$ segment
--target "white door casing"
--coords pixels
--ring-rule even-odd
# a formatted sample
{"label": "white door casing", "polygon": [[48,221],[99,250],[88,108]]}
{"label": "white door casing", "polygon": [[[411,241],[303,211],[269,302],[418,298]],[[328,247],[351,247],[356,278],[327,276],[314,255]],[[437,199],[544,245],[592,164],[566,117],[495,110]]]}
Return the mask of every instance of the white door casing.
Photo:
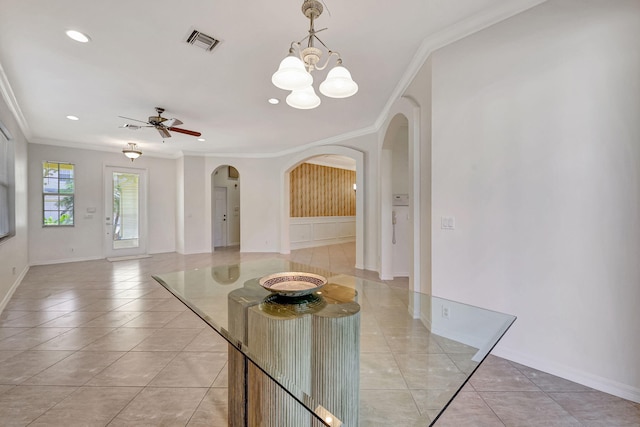
{"label": "white door casing", "polygon": [[[104,249],[106,258],[141,255],[146,254],[148,250],[147,235],[147,171],[143,169],[109,166],[104,167],[104,193],[105,197],[104,222]],[[114,176],[116,176],[120,185],[118,191],[119,197],[114,197]],[[120,206],[119,214],[114,215],[114,206]]]}

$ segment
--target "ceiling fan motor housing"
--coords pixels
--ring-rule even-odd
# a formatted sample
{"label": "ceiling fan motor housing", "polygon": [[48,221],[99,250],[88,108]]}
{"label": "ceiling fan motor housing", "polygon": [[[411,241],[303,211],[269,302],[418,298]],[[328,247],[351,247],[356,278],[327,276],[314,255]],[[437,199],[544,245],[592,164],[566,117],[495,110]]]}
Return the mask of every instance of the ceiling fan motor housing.
{"label": "ceiling fan motor housing", "polygon": [[155,107],[155,109],[158,114],[158,116],[150,116],[148,122],[155,126],[161,125],[160,124],[166,120],[168,119],[161,117],[161,115],[165,110],[164,108],[160,107]]}

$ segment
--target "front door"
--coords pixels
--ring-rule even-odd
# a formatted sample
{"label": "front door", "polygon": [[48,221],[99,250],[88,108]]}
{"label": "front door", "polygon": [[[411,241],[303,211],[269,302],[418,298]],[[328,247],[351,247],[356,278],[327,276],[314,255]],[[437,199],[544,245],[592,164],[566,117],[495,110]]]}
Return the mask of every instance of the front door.
{"label": "front door", "polygon": [[105,170],[105,251],[106,257],[113,257],[143,255],[147,253],[146,218],[146,170],[141,169],[112,167],[107,166]]}

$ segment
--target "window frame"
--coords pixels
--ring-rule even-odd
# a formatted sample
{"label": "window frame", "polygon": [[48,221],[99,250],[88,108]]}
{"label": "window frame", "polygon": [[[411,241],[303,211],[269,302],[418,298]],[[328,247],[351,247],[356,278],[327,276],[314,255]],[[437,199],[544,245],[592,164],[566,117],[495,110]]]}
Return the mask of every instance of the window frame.
{"label": "window frame", "polygon": [[[47,228],[51,227],[55,228],[60,227],[75,227],[75,206],[76,172],[75,163],[56,161],[47,161],[42,162],[42,209],[41,224],[43,228]],[[58,201],[57,208],[57,223],[46,223],[46,212],[55,212],[50,209],[46,209],[46,200],[47,196],[57,196],[59,199],[63,197],[71,197],[71,222],[62,224],[60,222],[61,210]],[[53,165],[57,165],[57,177],[55,178],[58,182],[57,188],[57,192],[47,192],[45,186],[44,180],[51,177],[46,176],[45,172],[48,168],[44,165]],[[61,165],[67,165],[71,166],[72,176],[71,178],[60,178],[60,169]],[[60,181],[63,180],[72,182],[72,192],[60,192]]]}

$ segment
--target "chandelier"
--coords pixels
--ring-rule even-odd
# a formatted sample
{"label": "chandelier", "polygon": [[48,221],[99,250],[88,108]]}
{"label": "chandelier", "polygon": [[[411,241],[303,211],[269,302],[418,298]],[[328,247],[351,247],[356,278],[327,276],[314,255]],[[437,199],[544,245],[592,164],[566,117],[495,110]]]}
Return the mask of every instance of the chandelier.
{"label": "chandelier", "polygon": [[136,143],[132,143],[130,142],[122,151],[125,156],[133,161],[138,158],[142,155],[142,151],[138,148]]}
{"label": "chandelier", "polygon": [[[314,21],[323,13],[323,6],[319,0],[304,0],[302,7],[302,12],[310,20],[309,34],[299,42],[292,42],[289,51],[289,55],[282,60],[277,71],[272,75],[272,83],[278,88],[291,91],[286,100],[287,104],[297,109],[310,109],[318,107],[321,102],[312,85],[313,81],[312,70],[323,70],[327,67],[332,56],[337,56],[336,64],[329,72],[324,82],[320,83],[319,90],[323,95],[333,98],[344,98],[352,96],[358,91],[358,85],[352,80],[350,72],[342,65],[342,60],[339,53],[331,50],[318,38],[316,34],[327,29],[315,30]],[[315,46],[315,41],[319,42],[327,51],[328,55],[323,65],[319,64],[323,51]],[[307,46],[303,48],[301,44],[307,40]]]}

